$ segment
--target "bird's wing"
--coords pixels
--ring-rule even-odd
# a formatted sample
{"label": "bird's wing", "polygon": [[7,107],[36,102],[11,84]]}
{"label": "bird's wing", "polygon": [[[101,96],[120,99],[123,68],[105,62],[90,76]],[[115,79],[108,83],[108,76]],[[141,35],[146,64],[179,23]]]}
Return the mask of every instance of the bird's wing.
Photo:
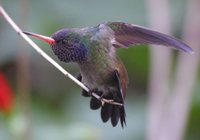
{"label": "bird's wing", "polygon": [[124,88],[127,88],[122,86],[126,86],[128,85],[123,85],[121,76],[118,70],[115,70],[114,73],[115,73],[115,77],[117,82],[118,91],[117,96],[121,101],[120,101],[123,105],[123,106],[119,108],[118,106],[113,106],[112,111],[111,118],[111,122],[113,126],[117,126],[116,125],[120,117],[121,126],[124,127],[122,126],[126,125],[126,118],[125,120],[126,115],[124,106],[124,102],[125,94],[127,93],[124,93],[126,89],[124,91]]}
{"label": "bird's wing", "polygon": [[116,81],[117,83],[118,91],[119,91],[117,96],[123,101],[120,102],[124,103],[124,94],[126,93],[123,93],[122,84],[120,78],[119,72],[116,70],[114,72]]}
{"label": "bird's wing", "polygon": [[193,53],[193,50],[187,45],[181,41],[168,35],[161,33],[139,26],[122,22],[106,22],[108,23],[103,23],[107,26],[113,31],[114,35],[114,40],[112,40],[113,46],[118,47],[122,47],[124,48],[139,44],[152,44],[168,46],[176,48],[182,50],[186,52]]}

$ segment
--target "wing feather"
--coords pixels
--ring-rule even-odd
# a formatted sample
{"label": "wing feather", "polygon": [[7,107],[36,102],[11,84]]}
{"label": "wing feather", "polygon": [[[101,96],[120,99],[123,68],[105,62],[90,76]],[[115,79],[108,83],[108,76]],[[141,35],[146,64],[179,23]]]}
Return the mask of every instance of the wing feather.
{"label": "wing feather", "polygon": [[115,40],[113,41],[112,42],[114,47],[128,47],[139,44],[151,44],[169,46],[186,52],[193,53],[193,50],[188,45],[177,39],[168,35],[155,31],[139,26],[122,22],[108,22],[106,23],[105,23],[114,33]]}

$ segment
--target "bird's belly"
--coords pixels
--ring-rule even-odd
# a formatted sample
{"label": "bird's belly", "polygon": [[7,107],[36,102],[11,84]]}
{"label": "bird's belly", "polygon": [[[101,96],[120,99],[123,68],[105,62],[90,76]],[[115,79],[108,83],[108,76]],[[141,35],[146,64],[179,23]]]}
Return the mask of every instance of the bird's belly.
{"label": "bird's belly", "polygon": [[101,89],[106,87],[110,85],[109,84],[111,85],[110,81],[112,80],[112,79],[114,68],[111,67],[113,66],[107,66],[105,67],[86,67],[83,69],[81,69],[82,81],[89,89],[94,89],[96,88]]}
{"label": "bird's belly", "polygon": [[105,88],[112,85],[112,82],[109,82],[113,80],[113,73],[115,69],[115,63],[116,57],[115,52],[115,48],[111,46],[107,40],[102,40],[99,42],[94,42],[94,43],[91,48],[90,46],[90,50],[88,53],[88,59],[83,63],[79,63],[80,69],[81,69],[82,81],[87,87],[91,89],[100,88]]}

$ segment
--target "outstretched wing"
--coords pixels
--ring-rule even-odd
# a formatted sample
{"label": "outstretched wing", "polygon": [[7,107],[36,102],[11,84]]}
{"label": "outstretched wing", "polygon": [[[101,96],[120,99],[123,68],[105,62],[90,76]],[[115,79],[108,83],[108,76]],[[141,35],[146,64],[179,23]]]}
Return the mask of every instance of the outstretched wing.
{"label": "outstretched wing", "polygon": [[127,47],[139,44],[152,44],[168,46],[176,48],[182,50],[186,52],[193,53],[193,50],[187,45],[181,41],[175,38],[165,34],[155,31],[139,26],[131,24],[120,22],[108,22],[104,24],[107,25],[114,33],[114,39],[112,42],[114,47]]}

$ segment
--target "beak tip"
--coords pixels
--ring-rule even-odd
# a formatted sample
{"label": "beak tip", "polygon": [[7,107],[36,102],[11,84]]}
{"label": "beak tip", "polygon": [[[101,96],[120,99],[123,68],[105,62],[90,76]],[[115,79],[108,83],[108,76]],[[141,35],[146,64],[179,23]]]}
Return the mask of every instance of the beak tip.
{"label": "beak tip", "polygon": [[29,32],[23,31],[21,32],[27,35],[31,35],[31,33]]}

